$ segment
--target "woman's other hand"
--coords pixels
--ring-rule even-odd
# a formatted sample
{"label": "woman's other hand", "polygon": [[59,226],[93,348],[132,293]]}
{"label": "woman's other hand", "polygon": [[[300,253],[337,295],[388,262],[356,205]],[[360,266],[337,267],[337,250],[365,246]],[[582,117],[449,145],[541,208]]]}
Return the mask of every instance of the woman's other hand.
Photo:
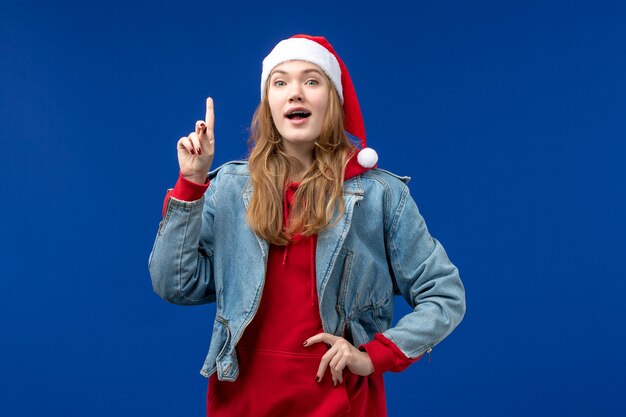
{"label": "woman's other hand", "polygon": [[205,120],[197,120],[195,127],[195,131],[190,133],[189,136],[180,138],[177,144],[178,160],[181,173],[185,178],[193,182],[204,184],[214,157],[214,117],[213,100],[209,97],[206,101],[206,113]]}
{"label": "woman's other hand", "polygon": [[370,375],[375,371],[372,362],[367,353],[359,350],[344,338],[326,333],[320,333],[306,340],[303,344],[305,346],[310,346],[316,343],[323,342],[330,346],[329,350],[323,355],[317,374],[317,381],[321,381],[327,368],[329,368],[332,376],[333,384],[336,385],[343,381],[343,370],[346,366],[353,374],[364,376]]}

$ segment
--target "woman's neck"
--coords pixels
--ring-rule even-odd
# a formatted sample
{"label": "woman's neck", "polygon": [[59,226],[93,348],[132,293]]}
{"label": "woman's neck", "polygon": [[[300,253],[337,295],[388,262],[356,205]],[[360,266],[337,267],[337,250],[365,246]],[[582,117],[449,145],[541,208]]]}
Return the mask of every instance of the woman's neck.
{"label": "woman's neck", "polygon": [[313,162],[313,149],[314,145],[308,147],[302,146],[294,146],[285,142],[283,143],[285,152],[290,156],[296,159],[300,164],[301,170],[300,168],[299,172],[292,173],[290,180],[293,181],[301,181],[305,174],[309,169]]}

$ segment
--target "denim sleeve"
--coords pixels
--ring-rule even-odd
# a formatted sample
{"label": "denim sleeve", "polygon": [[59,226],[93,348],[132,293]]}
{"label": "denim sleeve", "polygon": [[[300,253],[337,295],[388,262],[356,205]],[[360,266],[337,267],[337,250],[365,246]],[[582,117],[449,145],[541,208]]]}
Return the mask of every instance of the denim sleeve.
{"label": "denim sleeve", "polygon": [[182,305],[195,305],[215,302],[215,287],[213,273],[213,258],[214,236],[212,232],[215,206],[214,194],[216,186],[216,181],[212,181],[206,194],[199,200],[188,202],[173,198],[169,199],[164,217],[160,224],[155,242],[149,258],[149,269],[154,290],[160,297],[169,302]]}
{"label": "denim sleeve", "polygon": [[426,352],[430,353],[433,347],[453,331],[465,315],[465,292],[457,269],[451,262],[441,244],[429,234],[426,224],[408,190],[405,186],[390,226],[388,242],[392,271],[401,294],[414,310],[398,320],[397,325],[384,332],[384,336],[393,341],[404,354],[412,359]]}

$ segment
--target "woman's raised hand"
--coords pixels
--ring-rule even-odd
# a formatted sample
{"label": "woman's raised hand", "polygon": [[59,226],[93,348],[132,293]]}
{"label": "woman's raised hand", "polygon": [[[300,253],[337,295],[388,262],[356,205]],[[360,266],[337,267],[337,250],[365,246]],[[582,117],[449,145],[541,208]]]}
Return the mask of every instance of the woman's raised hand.
{"label": "woman's raised hand", "polygon": [[213,100],[209,97],[206,101],[206,113],[205,120],[197,120],[195,127],[195,131],[190,133],[189,136],[180,138],[177,144],[178,160],[181,173],[185,178],[193,182],[204,184],[214,157],[214,117]]}

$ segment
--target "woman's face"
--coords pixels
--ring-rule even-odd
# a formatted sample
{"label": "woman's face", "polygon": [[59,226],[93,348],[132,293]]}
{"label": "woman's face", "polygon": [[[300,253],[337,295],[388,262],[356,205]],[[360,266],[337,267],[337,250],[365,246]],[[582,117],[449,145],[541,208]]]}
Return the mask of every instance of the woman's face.
{"label": "woman's face", "polygon": [[268,101],[274,123],[281,136],[286,152],[295,151],[299,152],[313,150],[314,143],[320,135],[329,102],[329,90],[331,86],[323,72],[317,65],[303,61],[288,61],[275,67],[269,76]]}

